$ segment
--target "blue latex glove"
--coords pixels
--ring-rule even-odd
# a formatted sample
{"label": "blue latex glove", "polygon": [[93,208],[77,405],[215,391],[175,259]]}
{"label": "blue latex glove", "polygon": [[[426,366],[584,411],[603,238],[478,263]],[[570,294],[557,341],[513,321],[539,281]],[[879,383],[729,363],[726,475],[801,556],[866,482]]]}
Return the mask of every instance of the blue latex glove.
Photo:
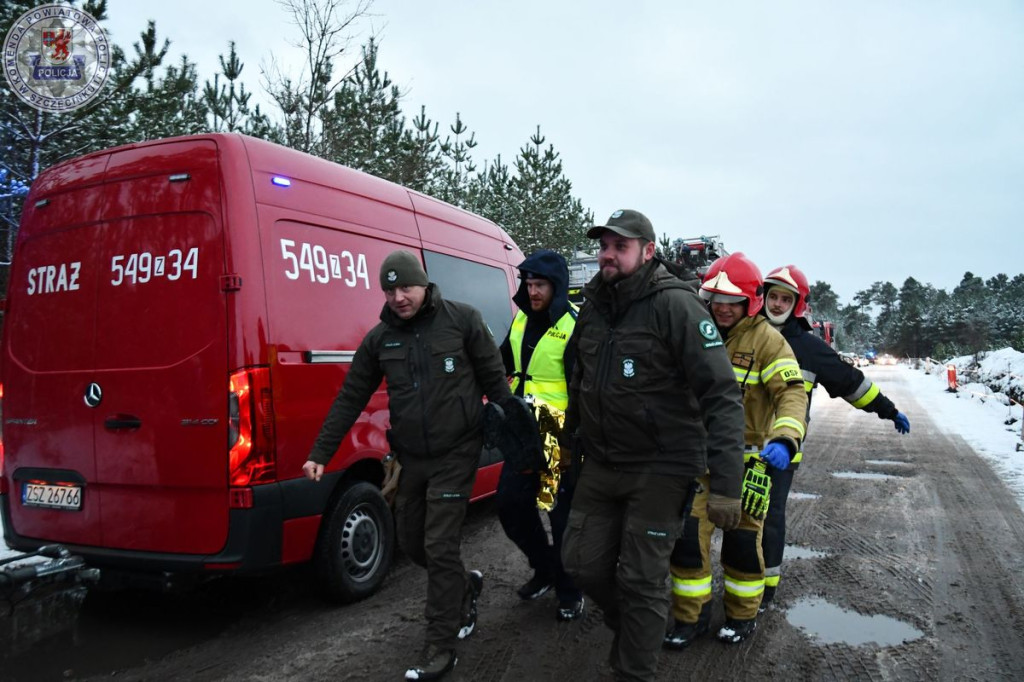
{"label": "blue latex glove", "polygon": [[777,469],[783,470],[789,467],[790,460],[790,456],[788,448],[783,444],[779,442],[773,442],[766,445],[760,454],[761,459]]}
{"label": "blue latex glove", "polygon": [[902,434],[906,434],[910,432],[910,425],[907,416],[901,412],[897,412],[897,414],[893,419],[897,431]]}

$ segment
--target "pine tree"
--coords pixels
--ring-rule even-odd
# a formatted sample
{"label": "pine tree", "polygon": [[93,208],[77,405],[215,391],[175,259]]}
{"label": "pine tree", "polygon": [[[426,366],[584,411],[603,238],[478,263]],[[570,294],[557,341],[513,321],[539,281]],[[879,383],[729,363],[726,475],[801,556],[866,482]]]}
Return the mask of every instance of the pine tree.
{"label": "pine tree", "polygon": [[[329,116],[335,93],[341,86],[345,76],[335,77],[334,66],[348,51],[352,33],[360,20],[366,16],[373,0],[278,0],[298,29],[301,37],[295,46],[303,51],[303,71],[296,77],[286,76],[273,64],[263,70],[264,84],[268,92],[277,104],[284,118],[283,141],[287,146],[324,157],[328,152],[324,138],[325,118]],[[346,7],[351,1],[353,5],[350,9]]]}
{"label": "pine tree", "polygon": [[238,132],[256,137],[278,141],[280,134],[267,115],[262,112],[258,104],[250,108],[251,94],[239,80],[244,69],[244,65],[237,55],[235,41],[229,41],[229,55],[219,55],[219,61],[221,72],[214,75],[214,82],[206,81],[203,88],[202,101],[208,112],[208,130],[215,132]]}
{"label": "pine tree", "polygon": [[468,129],[457,111],[455,121],[450,127],[451,136],[446,137],[440,145],[441,158],[444,164],[439,172],[431,194],[442,200],[461,207],[472,201],[470,189],[472,177],[478,168],[472,158],[472,151],[477,145],[475,134],[471,132],[466,136]]}
{"label": "pine tree", "polygon": [[512,192],[519,215],[504,226],[526,254],[541,248],[549,248],[558,251],[568,258],[586,242],[586,229],[593,221],[592,215],[584,209],[581,201],[572,196],[572,183],[564,176],[561,160],[553,145],[543,146],[546,140],[538,126],[527,145],[523,146],[514,164],[516,172],[512,182]]}
{"label": "pine tree", "polygon": [[818,320],[824,320],[837,321],[839,309],[838,296],[827,282],[817,281],[810,288],[809,300],[813,317]]}

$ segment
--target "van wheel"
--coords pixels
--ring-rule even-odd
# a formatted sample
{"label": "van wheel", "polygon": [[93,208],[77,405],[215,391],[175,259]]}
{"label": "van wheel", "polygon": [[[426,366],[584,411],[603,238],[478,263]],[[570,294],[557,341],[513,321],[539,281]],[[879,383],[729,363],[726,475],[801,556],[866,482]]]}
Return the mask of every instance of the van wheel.
{"label": "van wheel", "polygon": [[360,600],[374,593],[381,585],[391,565],[395,540],[394,522],[391,510],[377,487],[361,480],[348,487],[334,501],[324,517],[315,559],[316,571],[331,598],[346,603]]}

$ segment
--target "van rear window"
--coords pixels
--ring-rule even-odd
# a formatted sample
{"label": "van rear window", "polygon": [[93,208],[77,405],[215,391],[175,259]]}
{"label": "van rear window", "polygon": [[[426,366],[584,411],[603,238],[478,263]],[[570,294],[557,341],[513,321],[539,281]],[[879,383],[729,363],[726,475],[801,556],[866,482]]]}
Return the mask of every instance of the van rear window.
{"label": "van rear window", "polygon": [[467,303],[480,310],[485,321],[494,336],[496,344],[501,344],[511,325],[512,313],[509,301],[507,278],[504,271],[498,268],[435,252],[424,250],[424,256],[426,269],[430,280],[438,285],[445,299]]}

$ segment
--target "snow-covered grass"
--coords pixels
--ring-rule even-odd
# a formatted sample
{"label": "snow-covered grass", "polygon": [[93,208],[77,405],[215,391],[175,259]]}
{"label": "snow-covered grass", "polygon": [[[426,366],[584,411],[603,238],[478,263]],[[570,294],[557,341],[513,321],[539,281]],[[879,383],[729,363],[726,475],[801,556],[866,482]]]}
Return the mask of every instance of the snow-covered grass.
{"label": "snow-covered grass", "polygon": [[[1020,402],[1024,396],[1024,354],[1008,348],[987,353],[978,361],[972,356],[959,357],[940,363],[926,360],[919,363],[920,371],[914,371],[904,365],[908,374],[908,380],[918,402],[929,411],[934,423],[946,432],[960,435],[983,458],[1014,493],[1020,507],[1024,510],[1024,443],[1022,437],[1024,410]],[[955,393],[948,391],[947,365],[956,366],[958,388]]]}

